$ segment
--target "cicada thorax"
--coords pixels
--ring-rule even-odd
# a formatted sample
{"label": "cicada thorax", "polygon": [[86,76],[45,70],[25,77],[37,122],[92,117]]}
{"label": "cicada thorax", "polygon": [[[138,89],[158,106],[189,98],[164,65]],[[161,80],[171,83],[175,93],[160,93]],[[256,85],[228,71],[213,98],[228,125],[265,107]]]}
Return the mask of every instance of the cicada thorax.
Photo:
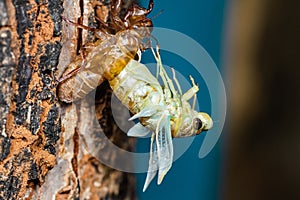
{"label": "cicada thorax", "polygon": [[135,56],[141,44],[141,40],[137,33],[133,30],[127,30],[116,33],[116,35],[107,35],[104,41],[98,42],[97,46],[93,47],[87,55],[85,59],[78,55],[74,62],[71,63],[66,70],[63,75],[63,77],[75,69],[79,68],[83,65],[82,69],[81,69],[73,76],[67,79],[60,84],[58,88],[58,95],[60,99],[65,102],[72,102],[82,98],[89,93],[105,80],[109,81],[115,78],[126,66]]}

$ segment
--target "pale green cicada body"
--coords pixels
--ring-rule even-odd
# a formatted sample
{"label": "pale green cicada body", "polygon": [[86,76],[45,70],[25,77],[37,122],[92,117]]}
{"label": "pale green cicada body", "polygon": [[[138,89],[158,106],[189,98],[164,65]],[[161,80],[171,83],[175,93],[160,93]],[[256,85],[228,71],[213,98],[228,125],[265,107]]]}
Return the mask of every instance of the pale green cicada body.
{"label": "pale green cicada body", "polygon": [[[159,75],[163,82],[163,88],[155,77],[152,75],[145,65],[135,60],[131,60],[118,76],[111,80],[110,84],[115,94],[130,111],[135,115],[128,120],[140,119],[139,122],[128,131],[128,136],[143,137],[152,131],[151,141],[149,166],[147,175],[143,190],[144,192],[150,183],[158,172],[158,184],[160,184],[172,165],[173,159],[173,150],[172,137],[187,137],[199,134],[203,131],[210,129],[213,125],[212,120],[208,114],[201,112],[194,111],[194,104],[192,108],[188,101],[195,96],[199,89],[191,76],[193,86],[186,93],[182,94],[180,86],[173,70],[173,78],[178,90],[176,90],[172,80],[168,76],[162,64],[158,47],[155,52],[152,48],[152,51],[157,63],[157,68]],[[195,105],[195,97],[194,102]]]}

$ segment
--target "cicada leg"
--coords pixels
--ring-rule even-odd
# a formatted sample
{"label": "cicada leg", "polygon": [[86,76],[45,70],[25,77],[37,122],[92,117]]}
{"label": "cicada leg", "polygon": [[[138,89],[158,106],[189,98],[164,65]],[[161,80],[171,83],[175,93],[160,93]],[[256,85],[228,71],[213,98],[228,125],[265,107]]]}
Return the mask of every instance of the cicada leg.
{"label": "cicada leg", "polygon": [[61,77],[58,81],[58,83],[64,82],[66,80],[70,78],[80,71],[83,67],[84,69],[84,64],[79,67],[71,71],[67,74]]}
{"label": "cicada leg", "polygon": [[171,68],[173,76],[173,79],[179,91],[179,94],[182,95],[182,91],[178,81],[176,77],[174,68]]}
{"label": "cicada leg", "polygon": [[63,16],[62,15],[62,19],[67,22],[82,29],[88,30],[93,32],[97,31],[97,29],[92,27],[86,26],[85,25],[74,22],[68,19]]}
{"label": "cicada leg", "polygon": [[125,13],[124,21],[129,20],[129,18],[135,18],[133,17],[137,18],[140,17],[145,18],[143,17],[147,15],[153,10],[154,2],[153,0],[150,0],[148,6],[148,8],[146,9],[136,4],[135,5],[134,3],[130,9],[129,8],[126,14]]}
{"label": "cicada leg", "polygon": [[134,23],[133,24],[138,27],[153,27],[151,19],[147,19],[146,17],[153,9],[154,4],[153,0],[150,0],[147,9],[139,6],[140,5],[134,4],[133,4],[131,8],[129,8],[123,19],[123,21],[126,27],[129,27],[131,22],[134,21]]}
{"label": "cicada leg", "polygon": [[[159,47],[157,45],[156,50],[156,52],[155,53],[152,47],[151,49],[153,54],[157,62],[157,70],[159,71],[159,75],[160,75],[163,81],[165,87],[169,94],[171,91],[173,95],[173,97],[178,95],[176,90],[172,81],[167,74],[162,64],[162,63],[159,51]],[[195,84],[194,80],[191,75],[190,78],[193,86],[184,94],[182,95],[182,93],[180,85],[175,75],[174,69],[172,69],[173,74],[173,78],[176,85],[179,91],[179,92],[182,96],[182,100],[186,100],[187,101],[193,97],[194,97],[193,106],[194,109],[196,102],[196,94],[199,90],[199,87]]]}
{"label": "cicada leg", "polygon": [[77,68],[71,71],[65,75],[62,76],[58,81],[58,83],[60,83],[70,78],[80,71],[85,68],[86,64],[86,55],[84,51],[80,51],[81,59],[82,61],[80,67]]}
{"label": "cicada leg", "polygon": [[193,86],[184,94],[183,93],[182,99],[187,101],[193,97],[194,97],[193,107],[193,109],[195,105],[194,105],[196,101],[196,94],[199,90],[199,88],[195,83],[193,78],[192,77],[191,75],[190,78]]}
{"label": "cicada leg", "polygon": [[159,51],[159,47],[157,45],[156,50],[156,52],[155,53],[152,47],[151,49],[153,54],[157,62],[157,67],[159,71],[159,74],[163,81],[163,83],[165,87],[165,91],[171,96],[171,92],[173,97],[174,97],[178,96],[177,92],[172,81],[167,74],[162,64],[162,63]]}
{"label": "cicada leg", "polygon": [[105,28],[106,29],[101,29],[101,31],[106,32],[104,33],[108,34],[110,33],[106,30],[108,30],[112,31],[114,29],[110,26],[108,26],[110,25],[98,17],[96,16],[95,15],[95,19],[100,22],[100,24],[104,26]]}
{"label": "cicada leg", "polygon": [[111,21],[112,27],[113,25],[116,30],[122,30],[126,29],[126,27],[124,23],[120,17],[120,15],[122,7],[122,0],[114,0],[111,7],[111,19],[112,17]]}
{"label": "cicada leg", "polygon": [[[100,29],[102,30],[92,27],[91,27],[81,24],[74,22],[68,19],[63,16],[62,15],[62,19],[67,22],[79,28],[93,32],[94,32],[96,38],[98,38],[102,40],[105,40],[105,36],[106,37],[108,33],[105,29]],[[111,29],[108,24],[104,22],[100,19],[96,17],[94,18],[99,21],[102,25],[104,25],[105,28]]]}
{"label": "cicada leg", "polygon": [[193,96],[194,96],[192,108],[194,111],[195,108],[197,97],[196,93],[200,90],[199,89],[198,85],[196,85],[192,76],[190,74],[190,78],[194,88],[195,85],[197,87],[194,89],[197,89],[197,91],[195,90],[193,91],[196,91]]}

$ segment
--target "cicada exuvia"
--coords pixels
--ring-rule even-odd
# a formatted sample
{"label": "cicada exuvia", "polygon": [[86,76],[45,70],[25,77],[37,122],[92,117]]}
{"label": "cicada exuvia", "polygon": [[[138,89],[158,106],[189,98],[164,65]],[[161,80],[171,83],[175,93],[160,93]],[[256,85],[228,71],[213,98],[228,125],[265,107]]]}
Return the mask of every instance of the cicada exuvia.
{"label": "cicada exuvia", "polygon": [[[147,45],[143,40],[151,35],[152,20],[146,17],[151,11],[153,7],[153,0],[149,1],[148,9],[143,8],[135,4],[130,7],[122,19],[120,19],[120,14],[122,6],[122,0],[114,0],[111,8],[110,23],[109,25],[102,21],[102,24],[109,29],[113,29],[116,34],[110,34],[100,30],[94,33],[98,39],[95,43],[85,46],[85,56],[81,55],[76,57],[74,61],[68,66],[59,82],[58,89],[58,95],[61,101],[67,102],[69,103],[80,99],[89,93],[105,80],[111,80],[121,72],[126,66],[130,60],[134,59],[138,51],[145,49]],[[89,27],[73,23],[80,27],[89,29]]]}

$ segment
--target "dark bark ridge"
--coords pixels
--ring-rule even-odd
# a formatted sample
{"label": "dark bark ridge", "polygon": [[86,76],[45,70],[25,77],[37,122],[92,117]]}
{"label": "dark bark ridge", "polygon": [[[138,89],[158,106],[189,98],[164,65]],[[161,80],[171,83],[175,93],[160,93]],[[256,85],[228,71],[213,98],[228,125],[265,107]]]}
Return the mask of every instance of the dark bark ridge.
{"label": "dark bark ridge", "polygon": [[[55,165],[56,143],[59,138],[61,130],[60,118],[56,95],[56,85],[53,74],[57,67],[61,46],[60,42],[61,28],[61,21],[60,17],[63,10],[62,1],[50,1],[49,4],[30,0],[16,0],[12,2],[15,9],[15,17],[17,24],[17,33],[20,44],[18,49],[20,56],[17,61],[15,78],[12,84],[12,92],[9,113],[7,117],[6,130],[7,137],[1,136],[1,142],[0,167],[1,171],[0,178],[0,199],[18,199],[24,196],[28,191],[28,187],[34,189],[37,185],[42,183],[47,172]],[[1,98],[1,105],[8,104]],[[6,40],[7,46],[9,46],[9,40]],[[12,50],[6,48],[8,52]]]}

